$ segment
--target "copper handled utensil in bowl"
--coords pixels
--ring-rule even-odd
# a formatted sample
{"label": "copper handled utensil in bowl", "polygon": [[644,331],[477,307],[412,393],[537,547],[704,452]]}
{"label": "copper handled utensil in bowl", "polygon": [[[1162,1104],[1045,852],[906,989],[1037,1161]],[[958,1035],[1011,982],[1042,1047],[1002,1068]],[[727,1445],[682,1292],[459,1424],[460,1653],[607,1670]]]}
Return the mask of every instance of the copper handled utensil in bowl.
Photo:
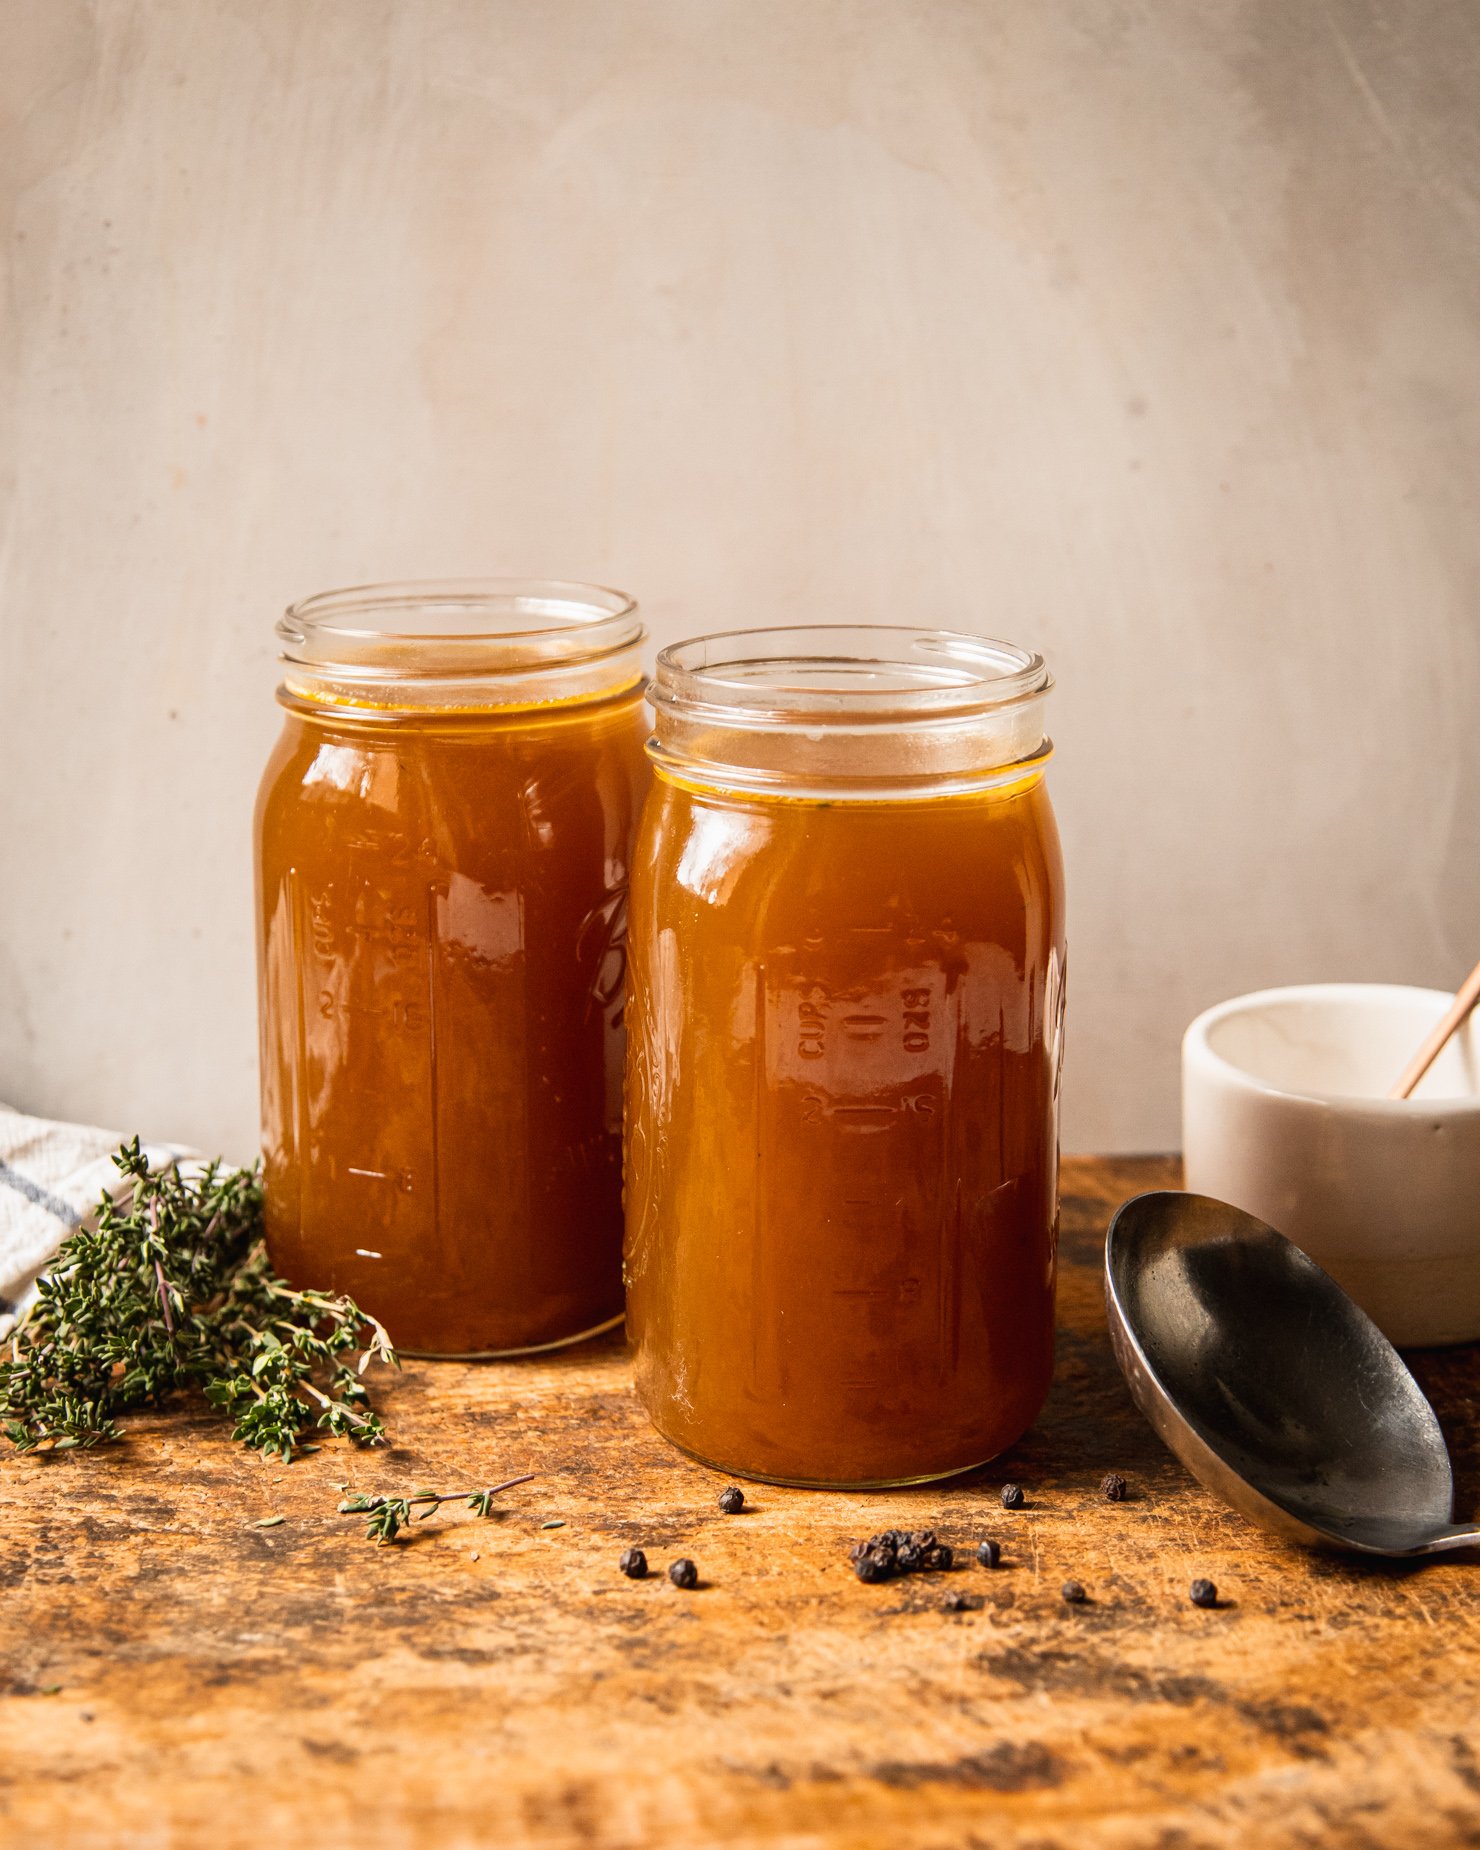
{"label": "copper handled utensil in bowl", "polygon": [[1480,963],[1477,963],[1457,993],[1453,1002],[1433,1028],[1388,1094],[1392,1099],[1407,1099],[1451,1038],[1463,1024],[1480,1000]]}
{"label": "copper handled utensil in bowl", "polygon": [[1251,1520],[1294,1541],[1384,1556],[1425,1556],[1480,1542],[1480,1526],[1452,1521],[1453,1485],[1448,1452],[1435,1414],[1401,1357],[1370,1319],[1316,1263],[1267,1224],[1210,1197],[1168,1191],[1141,1195],[1123,1204],[1111,1222],[1104,1256],[1107,1312],[1114,1351],[1138,1406],[1170,1449],[1202,1482]]}

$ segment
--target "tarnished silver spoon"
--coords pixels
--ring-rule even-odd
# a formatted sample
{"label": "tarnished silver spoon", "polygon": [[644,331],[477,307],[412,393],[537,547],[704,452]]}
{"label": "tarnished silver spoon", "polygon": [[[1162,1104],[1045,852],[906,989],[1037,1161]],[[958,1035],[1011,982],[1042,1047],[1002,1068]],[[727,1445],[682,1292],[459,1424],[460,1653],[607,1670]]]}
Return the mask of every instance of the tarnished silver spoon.
{"label": "tarnished silver spoon", "polygon": [[1434,1411],[1395,1349],[1354,1301],[1310,1258],[1264,1222],[1209,1197],[1169,1191],[1136,1196],[1118,1209],[1108,1231],[1105,1260],[1107,1313],[1114,1350],[1136,1403],[1166,1444],[1197,1478],[1251,1520],[1294,1541],[1384,1556],[1423,1556],[1480,1542],[1480,1526],[1452,1521],[1453,1485],[1448,1452]]}

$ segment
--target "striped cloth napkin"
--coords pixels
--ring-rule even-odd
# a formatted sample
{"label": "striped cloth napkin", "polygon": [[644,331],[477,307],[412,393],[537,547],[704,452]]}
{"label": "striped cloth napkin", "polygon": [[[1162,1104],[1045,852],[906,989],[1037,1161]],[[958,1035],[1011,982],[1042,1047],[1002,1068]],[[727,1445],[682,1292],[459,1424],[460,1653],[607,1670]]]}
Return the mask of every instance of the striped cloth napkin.
{"label": "striped cloth napkin", "polygon": [[[35,1282],[65,1237],[97,1211],[101,1196],[129,1186],[110,1159],[123,1140],[117,1133],[93,1127],[34,1118],[0,1104],[0,1340],[7,1334],[34,1295]],[[182,1146],[149,1143],[142,1146],[154,1167],[167,1167],[193,1154]]]}

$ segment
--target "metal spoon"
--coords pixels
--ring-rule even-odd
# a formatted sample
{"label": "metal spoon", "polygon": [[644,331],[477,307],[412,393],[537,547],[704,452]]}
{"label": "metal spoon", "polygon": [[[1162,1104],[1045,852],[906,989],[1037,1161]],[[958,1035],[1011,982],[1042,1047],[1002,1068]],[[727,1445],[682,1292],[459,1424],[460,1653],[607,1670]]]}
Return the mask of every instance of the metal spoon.
{"label": "metal spoon", "polygon": [[1105,1261],[1107,1312],[1114,1351],[1136,1403],[1166,1444],[1195,1476],[1248,1518],[1294,1541],[1386,1556],[1421,1556],[1480,1542],[1480,1526],[1452,1522],[1453,1486],[1448,1452],[1434,1412],[1395,1349],[1351,1298],[1301,1250],[1255,1217],[1208,1197],[1169,1191],[1136,1196],[1117,1210],[1108,1232]]}

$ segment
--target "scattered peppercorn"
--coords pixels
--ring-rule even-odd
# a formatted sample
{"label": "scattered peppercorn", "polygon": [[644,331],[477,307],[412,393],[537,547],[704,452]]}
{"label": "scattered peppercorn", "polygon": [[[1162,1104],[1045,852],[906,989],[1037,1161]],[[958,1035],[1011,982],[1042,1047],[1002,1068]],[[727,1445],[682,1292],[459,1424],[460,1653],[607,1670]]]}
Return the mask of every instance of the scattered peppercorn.
{"label": "scattered peppercorn", "polygon": [[993,1540],[984,1540],[978,1545],[977,1558],[982,1566],[995,1569],[1000,1563],[1001,1551],[999,1544]]}
{"label": "scattered peppercorn", "polygon": [[1191,1584],[1189,1591],[1190,1602],[1201,1609],[1215,1607],[1218,1602],[1218,1593],[1215,1583],[1205,1578],[1197,1578]]}
{"label": "scattered peppercorn", "polygon": [[1115,1502],[1123,1501],[1127,1493],[1127,1481],[1121,1474],[1111,1472],[1103,1477],[1100,1488],[1106,1499]]}
{"label": "scattered peppercorn", "polygon": [[876,1582],[900,1575],[922,1572],[948,1571],[952,1566],[954,1558],[952,1547],[938,1542],[934,1530],[915,1531],[886,1530],[852,1546],[850,1556],[860,1580]]}
{"label": "scattered peppercorn", "polygon": [[1000,1500],[1004,1508],[1014,1510],[1022,1508],[1025,1501],[1025,1497],[1022,1487],[1016,1483],[1003,1484],[1000,1494]]}
{"label": "scattered peppercorn", "polygon": [[983,1602],[978,1598],[957,1592],[947,1595],[942,1602],[942,1610],[949,1612],[959,1612],[979,1610]]}
{"label": "scattered peppercorn", "polygon": [[738,1486],[730,1486],[721,1492],[718,1499],[718,1506],[723,1513],[730,1515],[741,1513],[745,1507],[745,1494]]}
{"label": "scattered peppercorn", "polygon": [[676,1587],[690,1591],[698,1585],[698,1571],[692,1559],[682,1557],[669,1564],[668,1577]]}
{"label": "scattered peppercorn", "polygon": [[1064,1583],[1061,1590],[1063,1599],[1067,1603],[1074,1604],[1085,1603],[1087,1596],[1084,1585],[1076,1580],[1071,1579]]}
{"label": "scattered peppercorn", "polygon": [[639,1548],[627,1548],[621,1555],[618,1563],[620,1571],[626,1576],[633,1579],[644,1579],[649,1571],[645,1552]]}

